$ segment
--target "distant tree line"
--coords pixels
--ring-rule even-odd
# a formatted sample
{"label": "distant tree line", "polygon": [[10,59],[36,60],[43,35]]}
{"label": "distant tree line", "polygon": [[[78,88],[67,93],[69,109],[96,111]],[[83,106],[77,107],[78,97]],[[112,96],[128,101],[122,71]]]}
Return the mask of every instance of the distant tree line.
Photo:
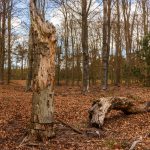
{"label": "distant tree line", "polygon": [[[61,23],[57,28],[57,44],[55,60],[56,62],[56,75],[55,79],[57,85],[65,84],[66,85],[82,85],[83,89],[83,93],[89,91],[89,86],[92,84],[99,84],[103,89],[107,89],[109,84],[119,86],[123,84],[129,85],[134,84],[142,84],[146,86],[150,86],[150,42],[149,37],[150,33],[150,22],[149,18],[150,12],[150,1],[148,0],[135,1],[123,0],[113,0],[115,1],[107,0],[100,1],[90,0],[82,0],[78,1],[68,0],[50,0],[49,2],[45,1],[39,1],[39,5],[42,10],[43,17],[45,18],[48,9],[58,10],[58,17],[61,17]],[[23,43],[12,45],[14,38],[13,34],[11,32],[11,22],[13,14],[13,0],[7,0],[3,1],[0,1],[0,43],[0,81],[2,84],[5,78],[9,84],[10,79],[27,79],[27,89],[31,86],[33,76],[34,64],[36,56],[35,48],[38,46],[36,42],[35,35],[31,26],[29,30],[29,36],[28,43]],[[48,8],[49,4],[51,8]]]}

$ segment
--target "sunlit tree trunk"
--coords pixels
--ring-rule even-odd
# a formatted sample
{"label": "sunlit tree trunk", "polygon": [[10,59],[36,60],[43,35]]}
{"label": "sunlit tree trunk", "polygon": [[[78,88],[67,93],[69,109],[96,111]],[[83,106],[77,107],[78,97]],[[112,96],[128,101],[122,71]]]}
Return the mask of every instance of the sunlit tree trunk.
{"label": "sunlit tree trunk", "polygon": [[32,108],[31,129],[31,133],[37,137],[40,137],[41,139],[46,138],[53,137],[54,135],[53,120],[54,104],[54,86],[55,66],[55,49],[56,45],[55,28],[52,24],[49,23],[44,21],[44,19],[40,13],[37,9],[36,4],[37,1],[30,0],[31,23],[33,25],[34,33],[35,31],[37,37],[37,41],[39,45],[39,48],[36,47],[36,62],[34,62],[34,70],[33,87]]}

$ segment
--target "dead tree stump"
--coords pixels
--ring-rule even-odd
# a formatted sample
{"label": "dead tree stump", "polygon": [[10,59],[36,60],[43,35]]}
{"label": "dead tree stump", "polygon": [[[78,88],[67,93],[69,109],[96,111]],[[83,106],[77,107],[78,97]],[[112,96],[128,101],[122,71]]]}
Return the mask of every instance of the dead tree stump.
{"label": "dead tree stump", "polygon": [[140,113],[145,112],[150,112],[150,102],[146,102],[141,104],[136,103],[136,101],[135,100],[131,100],[127,98],[123,97],[104,97],[106,98],[101,98],[97,100],[94,101],[91,108],[89,110],[89,114],[90,124],[95,127],[101,128],[103,126],[104,122],[104,120],[106,116],[112,109],[116,110],[120,110],[125,114],[127,115]]}
{"label": "dead tree stump", "polygon": [[44,19],[36,7],[36,1],[34,0],[30,0],[30,8],[31,24],[35,33],[36,39],[36,54],[36,58],[34,64],[34,74],[33,85],[32,90],[33,88],[32,106],[31,127],[31,133],[37,137],[40,137],[41,139],[46,138],[53,137],[54,135],[53,122],[53,117],[54,107],[53,103],[54,99],[54,87],[55,65],[55,55],[56,39],[55,35],[56,35],[55,27],[51,24],[47,22],[44,21]]}

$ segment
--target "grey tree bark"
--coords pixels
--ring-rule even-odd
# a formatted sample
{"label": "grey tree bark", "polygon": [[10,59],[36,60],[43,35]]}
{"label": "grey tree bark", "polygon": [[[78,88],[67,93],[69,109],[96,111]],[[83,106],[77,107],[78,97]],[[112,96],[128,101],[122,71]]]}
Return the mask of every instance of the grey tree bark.
{"label": "grey tree bark", "polygon": [[8,13],[8,62],[7,77],[7,84],[9,84],[11,77],[11,25],[12,11],[12,0],[10,0],[8,6],[9,6]]}
{"label": "grey tree bark", "polygon": [[2,10],[3,8],[2,17],[2,31],[1,46],[1,51],[0,66],[0,84],[3,84],[4,82],[4,70],[5,56],[5,40],[6,26],[6,1],[2,1]]}
{"label": "grey tree bark", "polygon": [[33,67],[34,57],[33,57],[35,50],[35,44],[34,40],[35,42],[34,35],[34,31],[32,25],[31,25],[29,33],[29,40],[28,55],[28,71],[27,78],[26,87],[26,91],[27,91],[31,90],[33,75]]}
{"label": "grey tree bark", "polygon": [[116,86],[120,86],[121,78],[121,59],[122,55],[121,48],[121,36],[120,29],[121,31],[120,22],[120,11],[119,4],[119,0],[117,0],[116,3],[116,7],[117,11],[116,9],[117,15],[117,19],[116,26],[115,30],[116,30],[115,38],[116,48],[116,54],[115,69],[115,84]]}
{"label": "grey tree bark", "polygon": [[82,44],[83,60],[83,92],[85,93],[89,91],[89,59],[88,44],[88,20],[87,22],[88,16],[88,11],[87,4],[87,0],[82,0]]}
{"label": "grey tree bark", "polygon": [[111,28],[110,24],[111,10],[111,0],[103,0],[103,44],[102,57],[103,69],[102,84],[102,89],[105,90],[107,89],[108,85],[108,68],[109,60],[110,44],[110,32]]}

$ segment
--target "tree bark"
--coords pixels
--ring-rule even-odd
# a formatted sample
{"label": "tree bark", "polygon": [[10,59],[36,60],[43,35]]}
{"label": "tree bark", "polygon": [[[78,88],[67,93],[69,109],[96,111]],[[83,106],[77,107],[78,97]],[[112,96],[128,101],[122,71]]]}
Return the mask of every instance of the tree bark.
{"label": "tree bark", "polygon": [[117,16],[116,31],[116,36],[115,38],[116,42],[115,40],[116,46],[116,55],[115,70],[115,84],[116,86],[120,86],[121,74],[121,54],[122,56],[121,51],[121,41],[120,28],[121,30],[120,23],[120,13],[119,4],[119,0],[117,0],[116,6],[117,8],[116,7],[117,11]]}
{"label": "tree bark", "polygon": [[23,74],[24,72],[24,55],[22,51],[21,60],[21,80],[25,79],[24,78]]}
{"label": "tree bark", "polygon": [[108,68],[109,60],[110,44],[110,27],[111,29],[110,25],[111,9],[111,0],[103,0],[103,44],[102,57],[103,69],[102,84],[102,89],[105,90],[107,89],[108,85]]}
{"label": "tree bark", "polygon": [[33,60],[34,62],[33,55],[35,45],[34,40],[34,31],[32,26],[31,24],[29,35],[29,41],[28,56],[28,73],[27,78],[26,91],[29,91],[31,89],[31,85],[33,76]]}
{"label": "tree bark", "polygon": [[88,16],[87,7],[87,0],[82,0],[82,44],[83,60],[83,92],[85,93],[89,91],[89,59],[88,44],[88,24],[87,20]]}
{"label": "tree bark", "polygon": [[11,77],[11,17],[12,13],[11,15],[12,9],[12,1],[10,0],[9,3],[8,18],[8,63],[7,78],[7,84],[9,84]]}
{"label": "tree bark", "polygon": [[143,0],[141,1],[142,5],[142,12],[143,10],[142,14],[143,24],[144,31],[144,35],[147,35],[148,33],[148,24],[147,20],[148,16],[148,12],[146,11],[147,9],[148,1],[147,0]]}
{"label": "tree bark", "polygon": [[92,106],[89,110],[89,114],[90,124],[93,126],[100,128],[103,126],[104,122],[104,120],[106,116],[112,109],[116,110],[120,110],[127,115],[140,113],[145,112],[150,112],[150,102],[146,102],[141,104],[136,103],[135,100],[131,100],[127,98],[123,97],[107,97],[105,98],[101,98],[95,101]]}
{"label": "tree bark", "polygon": [[56,54],[57,58],[57,84],[59,87],[60,83],[60,75],[61,61],[61,55],[62,47],[62,43],[61,41],[61,46],[57,47],[57,50]]}
{"label": "tree bark", "polygon": [[31,23],[33,26],[34,31],[36,34],[40,48],[36,49],[36,54],[38,59],[34,66],[35,68],[34,72],[33,87],[32,107],[32,111],[31,126],[32,130],[31,131],[34,135],[43,139],[44,138],[49,138],[54,136],[53,119],[54,106],[53,102],[54,98],[54,86],[55,66],[55,48],[56,46],[55,27],[51,24],[47,22],[44,22],[44,20],[42,16],[39,12],[36,7],[35,1],[31,0],[30,1],[30,7]]}
{"label": "tree bark", "polygon": [[81,49],[80,51],[80,45],[78,44],[76,45],[77,55],[76,53],[77,57],[76,55],[77,59],[76,61],[77,65],[77,73],[78,71],[77,78],[77,84],[79,87],[80,83],[80,76],[81,68],[80,63],[81,59],[80,54]]}
{"label": "tree bark", "polygon": [[125,44],[126,54],[127,62],[126,67],[127,65],[126,77],[126,81],[127,85],[130,85],[131,79],[131,69],[132,65],[131,60],[132,48],[133,38],[133,34],[135,22],[135,18],[137,15],[137,1],[135,4],[135,8],[134,13],[131,21],[131,3],[128,1],[126,1],[122,0],[122,8],[123,12],[124,24],[124,28],[125,40]]}
{"label": "tree bark", "polygon": [[2,35],[1,42],[2,40],[1,45],[2,43],[1,47],[1,51],[0,66],[0,84],[3,84],[4,80],[4,69],[5,55],[5,40],[6,26],[6,1],[3,1],[2,3],[3,7],[2,18]]}
{"label": "tree bark", "polygon": [[68,46],[69,43],[68,42],[69,38],[68,40],[69,36],[68,21],[68,14],[66,8],[65,9],[64,15],[65,21],[65,25],[64,23],[65,27],[64,26],[65,30],[64,35],[64,39],[65,53],[65,84],[68,85],[68,77],[69,79],[68,72],[68,56],[69,50],[68,48],[69,44]]}
{"label": "tree bark", "polygon": [[[1,72],[1,66],[2,64],[1,64],[2,63],[1,57],[2,58],[2,51],[3,51],[2,46],[3,43],[2,43],[2,18],[3,18],[3,16],[2,13],[0,13],[0,76],[2,75],[2,72]],[[0,5],[0,9],[2,9],[2,5]],[[1,79],[1,77],[0,77],[0,83],[2,79]],[[0,4],[2,4],[2,2],[0,2]],[[1,84],[1,83],[0,84]]]}
{"label": "tree bark", "polygon": [[[74,28],[73,23],[74,23],[73,20],[70,20],[70,28],[71,32],[70,30],[71,34],[71,41],[72,45],[71,43],[72,47],[72,86],[74,86],[74,75],[75,71],[74,73],[75,64],[74,51],[74,41],[73,30],[73,26]],[[73,17],[73,16],[72,15],[72,17]]]}

